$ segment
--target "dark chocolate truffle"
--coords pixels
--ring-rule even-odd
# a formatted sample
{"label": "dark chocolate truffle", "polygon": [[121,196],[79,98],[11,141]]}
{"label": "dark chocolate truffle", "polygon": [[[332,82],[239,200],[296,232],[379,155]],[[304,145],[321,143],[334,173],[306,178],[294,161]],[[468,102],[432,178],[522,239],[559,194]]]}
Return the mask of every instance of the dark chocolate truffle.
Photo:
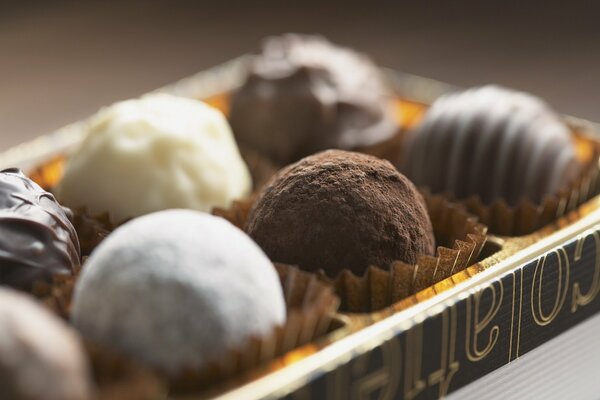
{"label": "dark chocolate truffle", "polygon": [[443,96],[434,102],[422,122],[409,136],[404,147],[403,158],[400,168],[416,185],[428,187],[432,192],[447,192],[460,199],[478,195],[486,205],[503,198],[509,205],[516,205],[525,198],[539,204],[545,196],[554,194],[571,181],[579,169],[575,148],[568,128],[554,112],[540,99],[528,94],[490,85]]}
{"label": "dark chocolate truffle", "polygon": [[54,274],[71,274],[79,265],[80,255],[79,244],[76,232],[68,218],[67,211],[58,204],[54,197],[28,178],[19,169],[6,169],[0,173],[0,283],[23,290],[30,290],[34,281],[49,281]]}
{"label": "dark chocolate truffle", "polygon": [[83,347],[79,338],[65,323],[27,296],[7,288],[0,288],[0,399],[47,400],[84,400],[93,398],[91,382],[88,365]]}
{"label": "dark chocolate truffle", "polygon": [[239,141],[261,152],[282,165],[290,163],[315,152],[331,148],[337,148],[350,150],[379,143],[393,136],[397,129],[383,79],[375,64],[365,56],[350,49],[336,46],[321,37],[295,34],[287,34],[280,37],[268,38],[264,43],[262,52],[251,61],[246,82],[232,97],[230,120],[234,133]]}
{"label": "dark chocolate truffle", "polygon": [[307,271],[324,270],[327,275],[334,276],[345,268],[361,276],[369,266],[387,268],[392,261],[398,260],[415,264],[418,255],[433,255],[435,249],[432,225],[423,199],[410,181],[396,170],[389,162],[364,154],[335,150],[329,150],[305,158],[281,171],[264,190],[250,214],[246,231],[263,249],[273,261],[294,264]]}

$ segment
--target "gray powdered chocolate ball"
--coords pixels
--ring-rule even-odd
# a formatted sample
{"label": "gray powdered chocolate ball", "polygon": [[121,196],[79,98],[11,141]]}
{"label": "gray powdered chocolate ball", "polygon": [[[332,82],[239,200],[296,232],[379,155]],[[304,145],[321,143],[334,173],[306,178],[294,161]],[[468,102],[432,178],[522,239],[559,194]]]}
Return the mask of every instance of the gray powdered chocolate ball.
{"label": "gray powdered chocolate ball", "polygon": [[510,205],[515,205],[526,198],[539,204],[545,196],[554,194],[570,182],[581,168],[576,158],[575,146],[568,128],[554,112],[540,99],[528,94],[491,85],[446,95],[436,100],[426,114],[421,124],[409,135],[403,150],[403,160],[398,168],[417,185],[427,187],[433,192],[448,192],[459,199],[478,195],[487,205],[501,198]]}
{"label": "gray powdered chocolate ball", "polygon": [[286,311],[280,280],[272,264],[256,244],[240,230],[223,219],[199,212],[186,210],[170,210],[150,214],[130,221],[110,234],[92,254],[83,269],[75,288],[72,317],[74,325],[90,340],[116,349],[174,375],[184,368],[200,368],[226,354],[229,350],[243,345],[251,336],[269,334],[274,327],[284,323]]}
{"label": "gray powdered chocolate ball", "polygon": [[418,255],[433,255],[435,250],[433,230],[424,200],[410,181],[396,170],[389,162],[364,154],[335,150],[329,150],[305,158],[281,171],[263,191],[260,198],[251,212],[247,225],[247,232],[263,249],[273,261],[294,264],[307,271],[324,270],[329,276],[334,276],[345,268],[361,276],[369,266],[387,268],[392,261],[398,260],[415,264]]}
{"label": "gray powdered chocolate ball", "polygon": [[379,70],[369,58],[350,49],[334,45],[320,36],[288,34],[265,40],[262,52],[251,60],[246,82],[233,94],[230,115],[230,121],[237,140],[263,153],[279,164],[284,165],[316,152],[332,148],[351,150],[379,143],[392,137],[397,130],[386,86]]}
{"label": "gray powdered chocolate ball", "polygon": [[22,290],[30,290],[35,281],[50,281],[53,275],[58,274],[70,275],[79,265],[80,250],[77,234],[67,215],[69,211],[61,207],[52,194],[45,191],[16,168],[0,171],[0,283]]}
{"label": "gray powdered chocolate ball", "polygon": [[0,288],[0,399],[47,400],[81,400],[92,399],[93,391],[87,361],[82,344],[76,334],[60,320],[32,299],[20,293],[7,288]]}

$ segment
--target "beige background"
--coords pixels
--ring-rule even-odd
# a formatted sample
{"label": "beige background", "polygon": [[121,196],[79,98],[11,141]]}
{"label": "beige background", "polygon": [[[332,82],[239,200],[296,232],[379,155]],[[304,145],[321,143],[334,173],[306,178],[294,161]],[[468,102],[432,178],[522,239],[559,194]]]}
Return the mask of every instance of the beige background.
{"label": "beige background", "polygon": [[333,40],[369,52],[380,64],[466,86],[495,82],[534,92],[546,98],[560,111],[600,121],[600,26],[597,11],[577,2],[514,2],[441,1],[395,2],[248,1],[244,2],[159,0],[133,1],[24,1],[8,2],[0,4],[0,149],[32,138],[90,114],[103,105],[139,94],[256,48],[261,38],[267,35],[291,31],[323,33]]}

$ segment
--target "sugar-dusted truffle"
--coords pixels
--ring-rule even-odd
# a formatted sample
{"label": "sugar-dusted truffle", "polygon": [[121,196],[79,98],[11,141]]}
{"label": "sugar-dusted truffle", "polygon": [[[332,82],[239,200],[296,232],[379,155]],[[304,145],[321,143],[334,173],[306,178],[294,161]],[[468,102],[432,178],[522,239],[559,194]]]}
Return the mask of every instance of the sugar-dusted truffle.
{"label": "sugar-dusted truffle", "polygon": [[61,207],[51,193],[47,192],[17,169],[5,169],[0,172],[0,285],[6,285],[23,290],[30,290],[35,281],[50,281],[55,274],[70,275],[80,265],[80,251],[78,238],[75,230],[68,217],[70,211]]}
{"label": "sugar-dusted truffle", "polygon": [[280,281],[272,264],[256,244],[240,230],[221,218],[189,210],[169,210],[155,213],[132,220],[116,230],[92,253],[75,288],[72,318],[74,325],[90,340],[112,347],[169,373],[176,373],[184,368],[200,368],[224,355],[230,350],[243,345],[251,336],[267,334],[286,320],[286,310]]}
{"label": "sugar-dusted truffle", "polygon": [[576,157],[576,150],[568,126],[540,99],[528,94],[492,85],[445,95],[435,101],[420,124],[409,136],[405,144],[400,168],[417,186],[425,186],[434,192],[447,192],[459,199],[477,195],[487,205],[501,198],[510,205],[515,205],[526,199],[539,203],[546,196],[555,194],[573,179],[580,167]]}
{"label": "sugar-dusted truffle", "polygon": [[370,266],[387,268],[392,261],[398,260],[415,264],[418,255],[433,255],[435,250],[433,230],[424,200],[410,181],[396,170],[390,162],[363,154],[338,150],[329,150],[305,158],[281,171],[273,181],[264,189],[259,200],[251,212],[246,228],[248,233],[263,249],[273,261],[297,265],[301,268],[310,271],[324,270],[328,275],[334,275],[347,268],[360,276]]}
{"label": "sugar-dusted truffle", "polygon": [[256,149],[280,164],[284,165],[321,150],[336,148],[350,150],[379,143],[393,136],[397,129],[385,83],[379,70],[369,58],[348,48],[336,46],[320,36],[288,34],[266,39],[261,53],[251,60],[246,83],[232,95],[230,119],[235,134],[239,141]]}
{"label": "sugar-dusted truffle", "polygon": [[43,307],[27,296],[7,288],[0,288],[0,398],[4,399],[85,400],[93,398],[93,391],[87,359],[81,341],[74,331]]}

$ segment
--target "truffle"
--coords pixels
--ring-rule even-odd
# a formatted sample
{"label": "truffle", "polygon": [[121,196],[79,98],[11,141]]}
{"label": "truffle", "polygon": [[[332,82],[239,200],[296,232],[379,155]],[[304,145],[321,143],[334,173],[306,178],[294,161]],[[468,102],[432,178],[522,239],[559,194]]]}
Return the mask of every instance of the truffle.
{"label": "truffle", "polygon": [[246,227],[248,233],[263,249],[273,261],[297,265],[307,271],[323,270],[332,277],[344,269],[348,269],[361,276],[369,266],[387,268],[392,261],[398,260],[408,263],[416,263],[418,255],[434,255],[434,238],[432,226],[424,200],[410,181],[402,175],[388,162],[372,156],[338,150],[329,150],[305,158],[281,171],[264,190],[251,212]]}
{"label": "truffle", "polygon": [[151,94],[138,99],[120,102],[102,110],[87,124],[87,135],[80,147],[68,160],[64,176],[57,188],[57,198],[73,209],[85,208],[92,215],[108,212],[113,223],[120,223],[127,219],[163,209],[182,208],[209,211],[214,207],[228,207],[232,201],[248,194],[251,188],[251,178],[247,167],[241,157],[227,121],[220,111],[199,101],[163,94]]}
{"label": "truffle", "polygon": [[72,274],[80,262],[79,244],[76,232],[68,217],[70,212],[59,205],[52,194],[48,193],[18,170],[13,168],[0,171],[0,284],[6,285],[23,290],[30,290],[34,281],[50,281],[54,274]]}
{"label": "truffle", "polygon": [[372,61],[365,56],[350,49],[336,46],[321,37],[295,34],[288,34],[269,38],[264,42],[262,53],[251,60],[246,82],[233,95],[231,106],[230,119],[234,133],[239,141],[263,153],[279,164],[284,165],[321,150],[336,148],[351,150],[379,143],[392,137],[397,130],[386,88],[380,72]]}
{"label": "truffle", "polygon": [[82,344],[74,332],[55,316],[27,296],[6,288],[0,288],[0,398],[7,399],[83,400],[92,398],[92,388],[88,366]]}
{"label": "truffle", "polygon": [[400,169],[418,186],[427,186],[433,193],[448,192],[459,199],[477,195],[487,205],[501,198],[510,205],[515,205],[526,198],[539,204],[545,196],[555,194],[573,179],[579,168],[574,145],[568,128],[541,99],[528,94],[490,85],[446,95],[435,101],[420,124],[409,136],[405,144]]}
{"label": "truffle", "polygon": [[112,347],[169,373],[176,374],[183,368],[201,368],[234,347],[243,345],[251,336],[267,334],[286,320],[286,309],[280,281],[273,265],[256,244],[240,230],[221,218],[189,210],[171,210],[159,212],[135,219],[121,226],[105,239],[89,258],[75,287],[72,317],[74,325],[89,339],[102,345]]}

